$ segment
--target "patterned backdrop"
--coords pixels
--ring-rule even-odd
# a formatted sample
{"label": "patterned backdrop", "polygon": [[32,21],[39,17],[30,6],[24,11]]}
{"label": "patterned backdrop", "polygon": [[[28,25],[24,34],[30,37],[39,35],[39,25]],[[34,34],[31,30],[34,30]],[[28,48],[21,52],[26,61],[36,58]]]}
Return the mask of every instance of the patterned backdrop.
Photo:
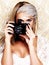
{"label": "patterned backdrop", "polygon": [[[39,33],[45,37],[49,40],[49,0],[25,0],[26,1],[27,1],[33,4],[33,6],[34,4],[38,12],[38,33]],[[0,40],[4,34],[4,29],[6,22],[7,20],[8,22],[8,20],[13,8],[17,2],[22,1],[24,0],[22,0],[0,0]]]}

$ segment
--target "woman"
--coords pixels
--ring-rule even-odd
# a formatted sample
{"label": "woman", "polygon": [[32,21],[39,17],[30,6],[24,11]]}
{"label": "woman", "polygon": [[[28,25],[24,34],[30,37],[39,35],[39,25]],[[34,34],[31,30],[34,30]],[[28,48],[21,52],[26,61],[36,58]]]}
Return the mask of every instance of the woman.
{"label": "woman", "polygon": [[[5,44],[3,53],[2,58],[1,65],[46,65],[46,58],[43,57],[47,56],[45,54],[44,56],[40,55],[40,51],[41,53],[42,54],[44,53],[42,52],[46,49],[44,48],[47,48],[46,44],[45,46],[40,46],[46,43],[47,45],[47,42],[45,42],[46,40],[36,34],[37,32],[36,33],[37,29],[37,12],[35,6],[34,6],[31,4],[27,2],[23,2],[25,1],[17,3],[13,10],[12,16],[10,21],[8,21],[8,22],[5,29]],[[25,30],[26,29],[24,32],[26,32],[24,34],[19,32],[19,31],[18,29],[18,34],[15,30],[15,26],[17,25],[19,27],[17,24],[19,23],[19,25],[26,24]],[[44,59],[43,61],[42,58],[44,58]],[[23,29],[25,28],[23,27],[22,27]],[[40,47],[40,50],[39,49]]]}

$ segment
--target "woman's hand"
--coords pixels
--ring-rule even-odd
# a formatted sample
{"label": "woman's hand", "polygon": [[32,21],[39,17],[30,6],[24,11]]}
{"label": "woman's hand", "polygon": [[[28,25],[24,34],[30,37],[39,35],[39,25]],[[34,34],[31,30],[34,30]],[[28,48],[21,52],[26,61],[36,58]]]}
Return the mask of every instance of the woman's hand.
{"label": "woman's hand", "polygon": [[26,37],[25,35],[21,35],[24,39],[25,37],[26,43],[27,41],[28,46],[33,46],[35,42],[36,40],[37,42],[36,38],[37,39],[35,34],[29,24],[27,27],[26,25]]}
{"label": "woman's hand", "polygon": [[12,54],[11,46],[10,42],[11,44],[10,40],[11,42],[11,38],[13,34],[13,27],[14,29],[13,23],[8,23],[7,25],[6,23],[5,32],[5,43],[3,55],[2,60],[2,65],[9,65],[7,64],[12,65],[13,65],[13,61]]}
{"label": "woman's hand", "polygon": [[26,41],[28,45],[29,46],[33,46],[36,40],[36,36],[31,27],[30,26],[29,24],[26,28],[26,33],[27,37],[25,37]]}
{"label": "woman's hand", "polygon": [[26,28],[26,36],[27,34],[28,38],[26,38],[26,42],[27,42],[29,46],[30,44],[33,45],[33,41],[35,37],[35,34],[31,28],[29,24]]}
{"label": "woman's hand", "polygon": [[13,27],[14,29],[14,25],[13,24],[15,23],[8,23],[7,25],[6,23],[5,32],[5,39],[9,41],[10,41],[13,34],[14,34]]}

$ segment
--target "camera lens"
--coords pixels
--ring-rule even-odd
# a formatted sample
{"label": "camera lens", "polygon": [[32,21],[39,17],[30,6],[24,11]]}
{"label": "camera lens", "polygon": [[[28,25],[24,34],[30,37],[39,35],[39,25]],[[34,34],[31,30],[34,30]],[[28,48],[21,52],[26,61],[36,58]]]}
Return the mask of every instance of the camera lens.
{"label": "camera lens", "polygon": [[14,34],[18,35],[21,34],[25,35],[26,33],[26,25],[29,25],[26,23],[18,23],[17,25],[16,23],[14,30]]}

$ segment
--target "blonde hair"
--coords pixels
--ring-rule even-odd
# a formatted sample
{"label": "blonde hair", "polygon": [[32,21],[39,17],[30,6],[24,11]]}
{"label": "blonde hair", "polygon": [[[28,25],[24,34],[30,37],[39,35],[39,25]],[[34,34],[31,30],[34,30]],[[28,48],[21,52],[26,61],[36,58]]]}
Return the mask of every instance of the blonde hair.
{"label": "blonde hair", "polygon": [[[24,11],[30,14],[29,15],[32,15],[34,17],[34,25],[33,25],[33,31],[35,34],[37,34],[37,28],[38,28],[38,17],[37,17],[37,11],[34,5],[30,4],[29,2],[25,2],[24,0],[23,2],[20,2],[16,4],[15,7],[14,7],[10,17],[9,17],[10,19],[9,19],[10,21],[15,21],[16,14],[19,13],[20,11],[22,12]],[[4,45],[3,43],[5,42],[4,40],[5,40],[5,36],[2,37],[2,39],[0,40],[2,43]],[[3,42],[2,41],[3,41]],[[3,46],[2,47],[3,47]]]}
{"label": "blonde hair", "polygon": [[16,21],[16,14],[20,12],[24,12],[28,14],[29,15],[33,16],[34,18],[34,22],[35,22],[33,26],[33,32],[36,33],[37,33],[37,29],[38,25],[37,26],[38,22],[37,11],[35,7],[35,6],[28,2],[22,1],[24,2],[18,2],[13,9],[10,19],[10,21]]}

